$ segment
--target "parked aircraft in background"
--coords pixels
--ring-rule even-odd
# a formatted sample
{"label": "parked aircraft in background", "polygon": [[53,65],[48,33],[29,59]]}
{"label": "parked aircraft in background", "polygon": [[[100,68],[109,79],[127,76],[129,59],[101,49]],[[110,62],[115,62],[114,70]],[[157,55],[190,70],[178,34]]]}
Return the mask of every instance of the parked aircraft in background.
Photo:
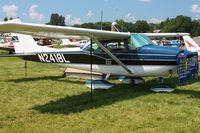
{"label": "parked aircraft in background", "polygon": [[189,35],[189,33],[143,33],[145,34],[151,38],[151,39],[154,43],[155,44],[161,46],[174,47],[181,48],[185,48],[184,45],[183,36]]}
{"label": "parked aircraft in background", "polygon": [[61,43],[58,45],[63,46],[76,47],[81,47],[88,43],[90,43],[89,40],[81,40],[74,38],[70,38],[72,39],[60,39]]}
{"label": "parked aircraft in background", "polygon": [[[154,45],[150,39],[145,35],[138,34],[134,33],[127,33],[117,32],[98,30],[78,28],[71,27],[53,26],[47,25],[26,23],[12,22],[0,22],[0,31],[7,32],[14,32],[19,41],[13,42],[16,54],[3,56],[13,56],[20,57],[26,60],[61,65],[61,66],[75,68],[90,71],[92,66],[92,71],[100,73],[115,75],[122,75],[130,77],[140,77],[153,76],[158,77],[170,74],[178,70],[179,77],[179,81],[183,81],[188,79],[192,75],[197,75],[198,66],[197,59],[197,53],[181,49],[176,48],[164,47]],[[63,49],[59,49],[51,48],[43,46],[38,46],[30,35],[41,35],[39,34],[49,35],[62,36],[66,35],[66,36],[70,35],[85,36],[90,37],[92,45],[87,45],[82,48]],[[189,67],[185,66],[190,63]],[[185,73],[180,70],[184,69]]]}
{"label": "parked aircraft in background", "polygon": [[8,53],[13,53],[14,52],[14,48],[13,41],[15,41],[15,37],[10,36],[10,33],[7,37],[7,35],[5,36],[1,36],[0,41],[0,49],[6,50],[10,52]]}
{"label": "parked aircraft in background", "polygon": [[51,46],[52,45],[51,40],[51,38],[45,37],[34,37],[35,42],[36,41],[38,45],[43,46]]}

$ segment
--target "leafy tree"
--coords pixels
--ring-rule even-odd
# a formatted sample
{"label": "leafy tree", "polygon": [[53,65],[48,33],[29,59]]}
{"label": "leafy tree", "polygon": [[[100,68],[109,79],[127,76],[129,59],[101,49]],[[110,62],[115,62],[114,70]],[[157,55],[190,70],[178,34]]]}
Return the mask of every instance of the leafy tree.
{"label": "leafy tree", "polygon": [[149,23],[150,28],[149,32],[152,32],[157,29],[160,29],[160,24]]}
{"label": "leafy tree", "polygon": [[194,36],[199,36],[200,34],[200,20],[195,20],[192,22],[191,35]]}
{"label": "leafy tree", "polygon": [[51,16],[50,21],[46,24],[52,25],[65,26],[65,17],[56,13],[52,13]]}
{"label": "leafy tree", "polygon": [[[93,29],[101,29],[101,22],[98,22],[94,23],[90,22],[88,23],[84,23],[80,25],[75,24],[74,27],[86,28]],[[103,22],[102,25],[103,30],[111,30],[111,22]]]}
{"label": "leafy tree", "polygon": [[144,20],[138,20],[137,22],[136,20],[135,27],[135,31],[138,33],[144,33],[149,31],[150,29],[150,27],[148,23]]}
{"label": "leafy tree", "polygon": [[120,32],[122,32],[126,31],[126,25],[125,27],[126,23],[125,25],[126,22],[122,19],[118,19],[120,20],[116,20],[117,26],[118,24],[117,28],[118,28]]}
{"label": "leafy tree", "polygon": [[6,17],[5,16],[4,21],[12,20],[14,18],[10,17],[11,18]]}
{"label": "leafy tree", "polygon": [[[110,31],[111,29],[111,22],[103,22],[102,24],[102,28],[103,30],[107,30]],[[96,29],[101,29],[101,22],[98,22],[96,23],[95,24]]]}
{"label": "leafy tree", "polygon": [[162,23],[161,22],[161,27],[163,32],[189,32],[189,33],[191,32],[192,22],[191,18],[186,16],[181,15],[179,16],[175,17],[177,18],[169,19],[169,18],[165,21]]}
{"label": "leafy tree", "polygon": [[88,22],[90,23],[86,23],[79,25],[81,28],[85,28],[96,29],[96,27],[94,23]]}
{"label": "leafy tree", "polygon": [[137,32],[136,29],[136,25],[135,24],[130,22],[126,22],[124,25],[124,31],[127,32],[133,32],[131,33],[136,32]]}
{"label": "leafy tree", "polygon": [[4,21],[8,21],[8,18],[6,17],[5,16]]}

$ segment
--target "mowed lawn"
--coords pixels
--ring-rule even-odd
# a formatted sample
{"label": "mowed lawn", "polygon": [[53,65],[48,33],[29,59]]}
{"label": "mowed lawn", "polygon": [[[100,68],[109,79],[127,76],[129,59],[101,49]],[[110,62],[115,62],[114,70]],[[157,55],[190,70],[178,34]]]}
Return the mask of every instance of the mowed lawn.
{"label": "mowed lawn", "polygon": [[120,84],[118,81],[111,81],[116,85],[113,89],[106,91],[94,91],[93,96],[93,101],[90,101],[90,89],[84,86],[85,80],[70,78],[63,78],[62,76],[64,68],[48,64],[28,62],[27,78],[25,78],[24,65],[24,61],[17,58],[0,58],[0,132],[10,133],[14,132],[18,133],[43,132],[75,132],[73,133],[82,132],[106,133],[137,132],[145,132],[149,133],[153,132],[192,132],[190,133],[200,132],[200,80],[194,81],[184,85],[177,84],[177,77],[170,78],[166,78],[166,82],[171,84],[177,89],[172,93],[154,93],[149,90],[150,87],[155,84],[155,78],[145,78],[146,83],[139,86],[133,86]]}

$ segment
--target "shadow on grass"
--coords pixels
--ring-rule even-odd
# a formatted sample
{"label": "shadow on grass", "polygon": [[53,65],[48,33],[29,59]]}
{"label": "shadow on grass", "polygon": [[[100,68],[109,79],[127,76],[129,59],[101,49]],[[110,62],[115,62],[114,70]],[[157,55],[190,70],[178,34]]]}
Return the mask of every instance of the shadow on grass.
{"label": "shadow on grass", "polygon": [[[71,113],[76,113],[104,106],[110,105],[117,102],[125,100],[127,100],[143,96],[155,94],[149,90],[149,88],[155,85],[155,80],[150,80],[146,82],[146,83],[139,86],[133,86],[121,84],[116,85],[113,89],[105,91],[94,91],[93,94],[93,101],[89,101],[91,96],[90,92],[79,94],[80,95],[66,96],[65,98],[59,99],[56,101],[50,101],[50,102],[43,105],[38,105],[32,108],[32,109],[37,110],[42,113],[63,114],[67,115]],[[200,93],[199,91],[189,90],[184,90],[178,89],[173,92],[173,93],[178,94],[190,95],[191,97],[200,98]],[[167,78],[169,79],[165,79],[166,83],[171,83],[172,87],[176,88],[178,84],[177,83],[177,78]],[[191,83],[193,82],[189,82],[187,83]]]}
{"label": "shadow on grass", "polygon": [[74,77],[74,80],[69,79],[65,77],[65,78],[62,76],[46,76],[42,77],[33,77],[23,78],[17,79],[7,80],[9,81],[17,83],[25,82],[34,81],[45,80],[49,80],[61,82],[64,82],[78,84],[84,84],[84,81],[83,80],[75,79]]}
{"label": "shadow on grass", "polygon": [[[93,94],[93,101],[90,101],[90,96],[91,96],[90,92],[86,92],[78,95],[68,96],[64,97],[66,98],[59,99],[56,101],[52,101],[46,104],[33,107],[32,109],[40,111],[42,113],[64,114],[68,115],[66,114],[81,112],[87,110],[104,106],[110,105],[118,101],[123,101],[123,100],[135,98],[141,96],[147,95],[151,93],[150,91],[142,90],[135,91],[129,88],[126,88],[126,86],[120,85],[111,90],[105,91],[94,91]],[[121,88],[123,89],[118,89],[118,87]]]}
{"label": "shadow on grass", "polygon": [[200,91],[194,90],[186,90],[176,89],[173,93],[177,94],[181,94],[188,95],[192,98],[200,98]]}

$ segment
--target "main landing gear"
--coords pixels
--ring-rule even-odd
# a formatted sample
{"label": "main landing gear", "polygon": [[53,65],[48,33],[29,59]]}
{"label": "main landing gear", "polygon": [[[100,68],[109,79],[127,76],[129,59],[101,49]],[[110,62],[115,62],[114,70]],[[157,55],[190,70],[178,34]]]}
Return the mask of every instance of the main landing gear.
{"label": "main landing gear", "polygon": [[133,77],[119,76],[115,76],[108,74],[105,75],[101,78],[103,79],[95,80],[90,81],[92,80],[90,80],[86,81],[85,85],[90,88],[92,87],[92,89],[97,90],[106,90],[111,89],[114,85],[106,80],[113,79],[118,80],[122,83],[125,84],[136,85],[143,84],[145,82],[143,78],[139,77]]}

